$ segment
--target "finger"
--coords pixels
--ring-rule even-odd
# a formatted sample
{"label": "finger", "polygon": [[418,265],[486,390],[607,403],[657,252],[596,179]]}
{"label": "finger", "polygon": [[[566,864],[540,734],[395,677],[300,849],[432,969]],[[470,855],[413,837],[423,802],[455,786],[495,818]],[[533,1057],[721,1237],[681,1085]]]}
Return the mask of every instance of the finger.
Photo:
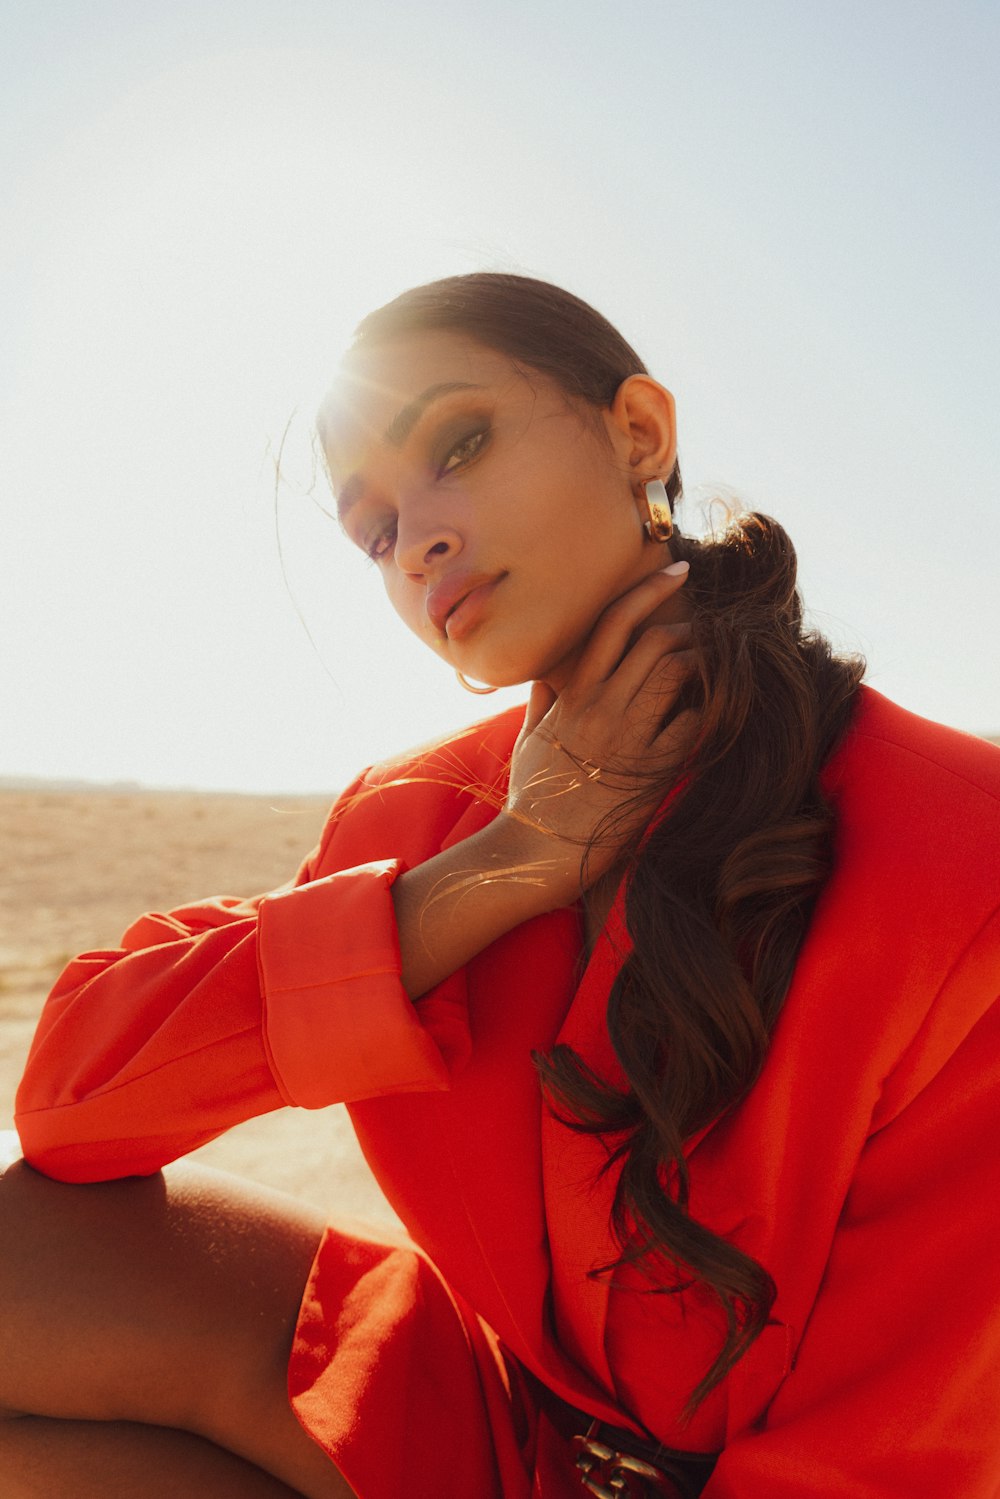
{"label": "finger", "polygon": [[671,709],[683,688],[698,671],[700,664],[700,656],[696,650],[689,648],[672,652],[662,658],[651,671],[644,686],[643,694],[654,706],[660,718]]}
{"label": "finger", "polygon": [[671,568],[652,574],[611,604],[600,617],[583,653],[575,677],[580,686],[604,680],[614,671],[628,646],[630,636],[652,611],[679,590],[688,577],[688,563],[673,563]]}
{"label": "finger", "polygon": [[656,738],[683,685],[696,671],[700,657],[692,647],[674,648],[675,640],[691,638],[687,626],[676,627],[655,627],[661,641],[651,640],[644,648],[642,664],[623,676],[620,684],[617,672],[611,683],[603,683],[589,694],[589,702],[578,706],[564,729],[550,736],[553,747],[567,756],[577,767],[585,770],[590,764],[625,766],[633,756],[642,755]]}
{"label": "finger", "polygon": [[599,619],[581,659],[579,675],[584,679],[603,681],[614,671],[627,651],[645,632],[644,626],[650,614],[674,595],[685,583],[689,574],[688,563],[674,563],[671,568],[651,575],[610,605]]}
{"label": "finger", "polygon": [[697,652],[692,649],[671,651],[654,662],[643,680],[636,684],[628,704],[618,715],[622,730],[648,744],[654,743],[663,725],[663,721],[674,705],[683,687],[697,670],[699,658]]}
{"label": "finger", "polygon": [[681,684],[690,676],[697,657],[691,646],[691,627],[686,625],[649,627],[626,655],[603,689],[604,709],[623,722],[632,715],[636,707],[645,708],[645,719],[661,717],[672,703]]}
{"label": "finger", "polygon": [[701,716],[694,710],[687,709],[677,714],[654,742],[654,752],[662,754],[667,760],[676,765],[689,756],[696,746],[702,725]]}
{"label": "finger", "polygon": [[689,759],[696,746],[702,723],[700,714],[695,709],[684,709],[669,718],[668,723],[664,726],[661,700],[660,710],[644,735],[639,736],[632,754],[638,757],[644,774],[662,778],[672,775],[682,763]]}
{"label": "finger", "polygon": [[694,630],[688,621],[669,625],[649,625],[640,631],[607,681],[610,692],[622,690],[629,694],[639,689],[651,673],[668,657],[689,652]]}

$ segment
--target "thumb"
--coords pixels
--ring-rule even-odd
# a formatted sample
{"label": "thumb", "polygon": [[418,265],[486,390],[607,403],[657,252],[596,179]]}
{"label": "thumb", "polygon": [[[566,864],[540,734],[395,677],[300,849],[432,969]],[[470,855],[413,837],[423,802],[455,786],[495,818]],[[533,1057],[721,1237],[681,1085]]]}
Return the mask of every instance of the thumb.
{"label": "thumb", "polygon": [[534,681],[531,686],[524,723],[521,732],[523,738],[533,732],[555,703],[558,695],[543,681]]}

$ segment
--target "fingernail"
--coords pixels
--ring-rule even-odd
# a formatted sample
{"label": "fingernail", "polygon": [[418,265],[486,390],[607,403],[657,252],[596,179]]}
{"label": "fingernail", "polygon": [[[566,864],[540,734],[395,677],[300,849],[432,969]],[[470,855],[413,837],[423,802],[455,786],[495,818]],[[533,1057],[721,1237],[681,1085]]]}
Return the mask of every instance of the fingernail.
{"label": "fingernail", "polygon": [[686,561],[678,561],[663,569],[664,574],[668,576],[678,576],[686,573],[689,569],[689,563]]}

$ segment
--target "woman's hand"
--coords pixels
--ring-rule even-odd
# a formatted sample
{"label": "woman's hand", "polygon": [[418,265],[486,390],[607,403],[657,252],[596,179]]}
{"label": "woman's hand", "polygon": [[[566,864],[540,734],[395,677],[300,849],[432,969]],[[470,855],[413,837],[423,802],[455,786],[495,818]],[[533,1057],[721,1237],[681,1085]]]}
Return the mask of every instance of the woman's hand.
{"label": "woman's hand", "polygon": [[392,887],[405,989],[415,999],[508,931],[533,917],[570,903],[616,863],[627,840],[642,829],[662,799],[664,787],[694,740],[698,715],[682,711],[665,724],[695,663],[687,624],[643,626],[648,617],[682,587],[687,570],[653,574],[603,613],[568,683],[558,695],[541,682],[533,687],[524,726],[513,751],[510,788],[504,810],[483,829],[399,876]]}
{"label": "woman's hand", "polygon": [[669,718],[679,692],[695,666],[688,624],[642,625],[653,612],[681,589],[687,577],[686,564],[674,564],[674,568],[649,576],[610,606],[599,620],[568,683],[558,695],[542,682],[533,685],[525,721],[513,752],[509,793],[502,816],[525,864],[535,859],[553,905],[567,904],[614,866],[628,840],[640,830],[662,800],[665,784],[691,746],[697,729],[697,715],[690,710]]}

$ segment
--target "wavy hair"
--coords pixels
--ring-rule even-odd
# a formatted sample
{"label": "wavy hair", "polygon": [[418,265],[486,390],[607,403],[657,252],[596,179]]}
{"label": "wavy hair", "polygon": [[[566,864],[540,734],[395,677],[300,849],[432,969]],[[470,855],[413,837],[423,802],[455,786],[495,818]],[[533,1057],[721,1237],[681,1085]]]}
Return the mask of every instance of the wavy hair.
{"label": "wavy hair", "polygon": [[[627,1088],[614,1088],[567,1045],[534,1059],[551,1106],[567,1126],[605,1139],[609,1167],[620,1165],[611,1215],[621,1257],[591,1273],[609,1273],[626,1262],[642,1268],[653,1290],[675,1292],[694,1282],[708,1289],[720,1305],[727,1325],[723,1347],[687,1401],[689,1416],[742,1356],[766,1324],[777,1291],[765,1266],[691,1217],[684,1141],[738,1104],[759,1075],[815,902],[832,866],[833,815],[820,787],[820,771],[846,728],[865,663],[836,656],[824,638],[804,627],[794,547],[782,526],[755,512],[735,519],[720,536],[697,540],[673,533],[671,553],[691,564],[684,597],[690,606],[698,670],[683,698],[699,710],[700,732],[694,756],[661,789],[677,792],[667,813],[633,845],[626,858],[625,916],[632,947],[610,992],[606,1024]],[[609,406],[623,379],[647,371],[639,356],[606,319],[574,295],[542,281],[508,274],[475,273],[418,286],[367,317],[358,328],[355,347],[432,329],[461,332],[554,380],[567,393],[597,408]],[[679,465],[666,484],[672,506],[682,493]]]}

